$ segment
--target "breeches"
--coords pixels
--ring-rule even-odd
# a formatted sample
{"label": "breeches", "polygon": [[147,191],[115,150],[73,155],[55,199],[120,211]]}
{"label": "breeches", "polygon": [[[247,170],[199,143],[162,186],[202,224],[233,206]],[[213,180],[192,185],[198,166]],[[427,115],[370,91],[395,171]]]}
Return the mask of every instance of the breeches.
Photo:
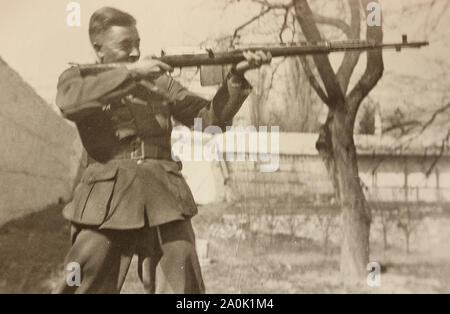
{"label": "breeches", "polygon": [[65,278],[54,292],[59,293],[119,293],[122,287],[132,259],[135,253],[138,257],[138,274],[146,293],[185,293],[192,294],[205,292],[198,258],[195,249],[195,237],[190,220],[172,222],[154,227],[146,227],[135,230],[102,230],[73,226],[72,246],[66,257],[65,266],[73,262],[80,264],[81,278],[80,285],[69,286]]}

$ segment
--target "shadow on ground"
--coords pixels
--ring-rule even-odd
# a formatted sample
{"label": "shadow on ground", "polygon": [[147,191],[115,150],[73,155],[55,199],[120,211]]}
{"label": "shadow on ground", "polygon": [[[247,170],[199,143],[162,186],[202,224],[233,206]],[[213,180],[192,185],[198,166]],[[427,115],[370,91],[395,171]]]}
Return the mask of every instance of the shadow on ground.
{"label": "shadow on ground", "polygon": [[63,218],[61,214],[62,205],[56,205],[40,211],[9,222],[0,227],[0,293],[49,293],[56,282],[50,278],[55,278],[60,271],[61,273],[64,257],[70,245],[69,236],[69,225]]}

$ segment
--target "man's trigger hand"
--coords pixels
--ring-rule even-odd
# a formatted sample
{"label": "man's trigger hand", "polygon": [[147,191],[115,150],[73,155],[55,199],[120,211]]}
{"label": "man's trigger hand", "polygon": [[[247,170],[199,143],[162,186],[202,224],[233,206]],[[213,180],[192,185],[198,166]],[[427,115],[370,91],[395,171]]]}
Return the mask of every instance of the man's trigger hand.
{"label": "man's trigger hand", "polygon": [[154,79],[158,77],[163,73],[173,71],[173,68],[169,65],[158,60],[151,58],[146,58],[144,59],[127,65],[128,70],[134,72],[139,78]]}

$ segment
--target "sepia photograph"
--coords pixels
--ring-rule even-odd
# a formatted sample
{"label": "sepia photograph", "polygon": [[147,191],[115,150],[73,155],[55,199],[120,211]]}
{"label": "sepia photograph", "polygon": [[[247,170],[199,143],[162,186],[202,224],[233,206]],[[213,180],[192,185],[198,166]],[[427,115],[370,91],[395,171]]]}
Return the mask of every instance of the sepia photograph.
{"label": "sepia photograph", "polygon": [[275,295],[327,294],[450,294],[450,0],[39,0],[0,0],[0,294],[175,294],[167,306],[173,310],[210,311],[229,309],[281,310],[281,300]]}

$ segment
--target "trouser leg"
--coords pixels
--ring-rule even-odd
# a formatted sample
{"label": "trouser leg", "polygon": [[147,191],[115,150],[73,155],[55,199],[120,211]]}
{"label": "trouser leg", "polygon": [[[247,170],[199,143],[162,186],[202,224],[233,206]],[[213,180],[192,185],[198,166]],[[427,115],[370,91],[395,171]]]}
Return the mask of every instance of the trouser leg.
{"label": "trouser leg", "polygon": [[195,237],[190,220],[177,221],[146,229],[146,236],[142,238],[139,253],[139,264],[140,274],[147,292],[164,293],[183,293],[187,294],[204,293],[205,290],[198,258],[195,248]]}
{"label": "trouser leg", "polygon": [[54,292],[57,293],[119,293],[124,281],[135,249],[136,237],[136,231],[101,230],[91,229],[80,229],[74,238],[73,244],[66,257],[64,266],[76,261],[80,266],[81,274],[81,281],[79,286],[69,286],[65,278]]}
{"label": "trouser leg", "polygon": [[151,228],[147,226],[142,230],[141,238],[138,242],[137,254],[138,252],[138,274],[141,281],[143,285],[145,293],[151,294],[155,293],[156,287],[156,267],[162,256],[162,252],[160,246],[157,231],[155,227]]}

